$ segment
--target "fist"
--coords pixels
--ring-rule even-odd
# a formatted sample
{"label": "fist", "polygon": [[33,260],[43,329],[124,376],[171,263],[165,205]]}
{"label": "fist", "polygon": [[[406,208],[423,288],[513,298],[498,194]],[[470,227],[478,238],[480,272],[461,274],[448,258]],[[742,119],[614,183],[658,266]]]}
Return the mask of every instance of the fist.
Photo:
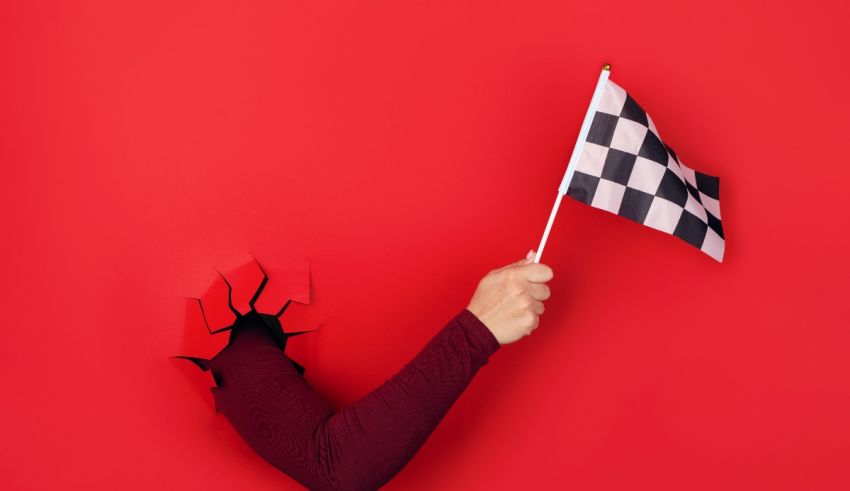
{"label": "fist", "polygon": [[544,311],[543,301],[549,298],[551,292],[545,283],[553,278],[553,270],[548,266],[533,262],[534,251],[530,251],[525,259],[489,272],[479,283],[467,309],[489,328],[501,345],[512,343],[528,335],[538,327],[539,317]]}

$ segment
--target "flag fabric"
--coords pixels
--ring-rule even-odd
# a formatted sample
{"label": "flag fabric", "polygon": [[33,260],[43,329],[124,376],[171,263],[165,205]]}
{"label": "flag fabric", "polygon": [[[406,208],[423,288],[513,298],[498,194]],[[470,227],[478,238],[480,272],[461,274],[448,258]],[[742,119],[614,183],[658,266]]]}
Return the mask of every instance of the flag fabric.
{"label": "flag fabric", "polygon": [[663,142],[651,118],[627,92],[610,80],[606,80],[586,138],[565,194],[581,202],[616,214],[680,238],[701,250],[719,262],[723,260],[725,242],[721,221],[719,197],[719,178],[696,171],[686,166],[672,149]]}

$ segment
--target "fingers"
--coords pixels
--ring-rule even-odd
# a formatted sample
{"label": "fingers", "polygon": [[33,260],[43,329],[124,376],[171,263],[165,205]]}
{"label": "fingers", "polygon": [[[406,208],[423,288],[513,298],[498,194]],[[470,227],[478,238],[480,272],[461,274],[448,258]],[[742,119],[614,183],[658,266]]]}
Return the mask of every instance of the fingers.
{"label": "fingers", "polygon": [[525,258],[489,272],[481,279],[467,308],[483,322],[493,332],[500,344],[509,344],[538,328],[541,316],[545,312],[544,303],[551,295],[549,288],[545,283],[553,277],[553,271],[548,265],[534,263],[535,250],[530,250]]}
{"label": "fingers", "polygon": [[492,271],[493,273],[500,272],[507,270],[515,270],[519,276],[527,281],[535,283],[544,283],[552,279],[553,275],[552,269],[547,265],[533,262],[535,254],[535,250],[529,250],[525,258]]}
{"label": "fingers", "polygon": [[528,335],[532,332],[539,327],[539,323],[540,321],[539,316],[535,315],[532,315],[526,328],[527,330],[526,335]]}
{"label": "fingers", "polygon": [[549,266],[539,263],[530,263],[524,265],[516,266],[516,268],[521,277],[530,282],[535,283],[544,283],[552,279],[553,275],[553,271]]}
{"label": "fingers", "polygon": [[529,309],[536,315],[534,316],[539,316],[543,314],[545,310],[544,304],[540,301],[535,300],[530,303]]}
{"label": "fingers", "polygon": [[547,284],[541,283],[530,283],[527,291],[532,299],[539,301],[543,301],[548,299],[551,294],[550,289]]}

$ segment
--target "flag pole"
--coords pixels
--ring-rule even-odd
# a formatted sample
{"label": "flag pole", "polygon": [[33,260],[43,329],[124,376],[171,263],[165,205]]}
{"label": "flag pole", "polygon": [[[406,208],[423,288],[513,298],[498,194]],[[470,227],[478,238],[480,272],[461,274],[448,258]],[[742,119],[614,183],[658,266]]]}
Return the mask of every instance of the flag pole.
{"label": "flag pole", "polygon": [[606,63],[603,66],[588,108],[585,116],[564,176],[558,190],[558,193],[545,228],[541,241],[536,251],[533,263],[539,263],[563,196],[567,193],[568,188],[574,173],[576,165],[580,156],[592,122],[601,98],[602,92],[610,74],[611,65]]}

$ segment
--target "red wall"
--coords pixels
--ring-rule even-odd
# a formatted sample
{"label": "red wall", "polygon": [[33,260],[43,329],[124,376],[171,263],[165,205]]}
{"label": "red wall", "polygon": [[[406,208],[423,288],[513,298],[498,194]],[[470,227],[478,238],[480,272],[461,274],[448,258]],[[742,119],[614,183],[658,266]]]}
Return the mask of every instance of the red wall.
{"label": "red wall", "polygon": [[650,112],[663,136],[689,166],[720,176],[727,255],[723,265],[670,236],[566,199],[543,258],[556,271],[541,328],[524,341],[504,348],[486,366],[421,451],[387,489],[723,489],[849,489],[850,331],[847,327],[848,281],[848,17],[847,2],[657,2],[444,2],[439,6],[410,2],[3,2],[0,12],[0,217],[2,221],[2,295],[0,488],[9,489],[296,489],[297,485],[252,454],[220,416],[215,416],[170,356],[180,352],[186,313],[183,299],[215,278],[212,270],[251,250],[268,261],[299,253],[312,263],[315,298],[335,308],[319,333],[295,339],[292,346],[312,382],[338,404],[352,402],[399,369],[468,300],[480,276],[536,247],[601,65]]}

